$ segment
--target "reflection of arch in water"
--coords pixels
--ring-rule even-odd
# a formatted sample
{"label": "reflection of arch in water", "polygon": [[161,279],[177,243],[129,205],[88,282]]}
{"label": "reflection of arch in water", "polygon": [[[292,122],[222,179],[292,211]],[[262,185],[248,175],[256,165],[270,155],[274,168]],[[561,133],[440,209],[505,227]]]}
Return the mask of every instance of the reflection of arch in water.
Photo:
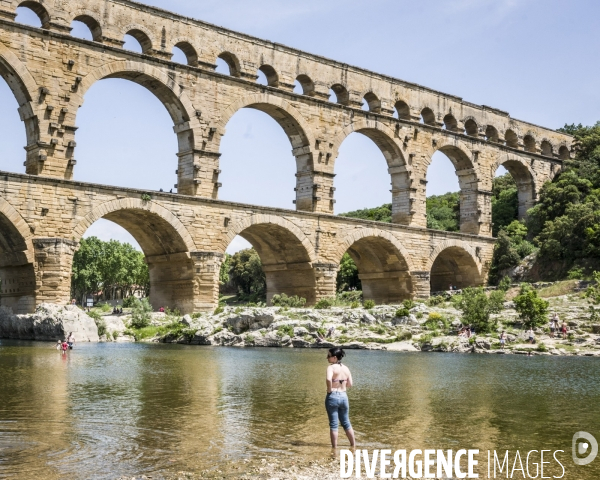
{"label": "reflection of arch in water", "polygon": [[410,273],[413,269],[410,259],[410,255],[397,238],[387,232],[373,229],[364,229],[352,233],[342,240],[341,246],[336,253],[335,262],[339,263],[344,253],[348,253],[356,264],[362,285],[364,298],[373,300],[378,304],[391,304],[398,303],[413,296],[413,285]]}
{"label": "reflection of arch in water", "polygon": [[32,312],[35,308],[35,293],[36,283],[34,267],[33,248],[31,237],[31,231],[27,224],[18,212],[4,199],[0,197],[0,305],[12,308],[14,313],[25,313]]}
{"label": "reflection of arch in water", "polygon": [[280,217],[272,215],[255,215],[237,223],[230,228],[221,247],[223,253],[237,235],[247,240],[258,253],[266,276],[267,290],[267,302],[271,301],[273,295],[284,293],[288,295],[296,295],[306,298],[309,305],[316,303],[316,282],[313,264],[318,258],[308,238],[292,223]]}
{"label": "reflection of arch in water", "polygon": [[197,249],[188,231],[175,215],[163,207],[153,202],[134,199],[122,199],[106,202],[96,207],[81,220],[74,230],[73,239],[78,242],[90,226],[101,217],[119,225],[129,232],[139,244],[146,257],[149,268],[151,289],[150,302],[156,310],[161,306],[179,309],[182,313],[194,311],[194,291],[193,286],[195,269],[192,254]]}
{"label": "reflection of arch in water", "polygon": [[438,245],[431,254],[428,263],[427,268],[430,272],[430,277],[431,291],[436,292],[448,290],[450,285],[460,288],[479,286],[483,284],[483,279],[481,273],[481,264],[476,254],[470,246],[463,242],[454,240],[448,240]]}

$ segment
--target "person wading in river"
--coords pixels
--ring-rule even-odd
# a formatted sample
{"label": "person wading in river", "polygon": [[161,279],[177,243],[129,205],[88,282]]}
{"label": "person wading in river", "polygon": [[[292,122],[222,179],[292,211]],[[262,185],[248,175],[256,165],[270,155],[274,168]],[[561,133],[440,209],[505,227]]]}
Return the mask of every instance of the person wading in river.
{"label": "person wading in river", "polygon": [[353,386],[352,376],[349,368],[341,363],[342,358],[345,356],[345,352],[339,346],[329,349],[327,357],[329,364],[326,373],[326,380],[327,392],[325,404],[330,426],[330,436],[332,447],[337,449],[338,433],[338,421],[343,427],[352,447],[355,447],[355,436],[349,418],[349,403],[346,390]]}

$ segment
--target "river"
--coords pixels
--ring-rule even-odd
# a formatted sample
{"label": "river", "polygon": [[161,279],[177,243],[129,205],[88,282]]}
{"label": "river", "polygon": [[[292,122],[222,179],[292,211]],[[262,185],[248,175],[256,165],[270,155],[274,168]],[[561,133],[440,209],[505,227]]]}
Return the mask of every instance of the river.
{"label": "river", "polygon": [[[311,349],[259,349],[147,344],[81,344],[64,356],[46,343],[0,341],[0,478],[37,478],[108,479],[146,475],[159,479],[182,471],[215,473],[218,469],[232,478],[263,458],[278,458],[285,461],[329,456],[327,421],[323,406],[326,351]],[[567,479],[596,479],[600,477],[600,458],[588,466],[575,466],[571,458],[572,434],[583,429],[600,439],[600,360],[592,358],[408,353],[349,351],[346,363],[352,369],[356,387],[350,392],[351,418],[361,448],[428,448],[441,449],[480,448],[483,461],[487,450],[511,451],[511,463],[517,449],[524,457],[529,450],[565,450],[559,457],[565,465]],[[554,464],[546,470],[560,475]]]}

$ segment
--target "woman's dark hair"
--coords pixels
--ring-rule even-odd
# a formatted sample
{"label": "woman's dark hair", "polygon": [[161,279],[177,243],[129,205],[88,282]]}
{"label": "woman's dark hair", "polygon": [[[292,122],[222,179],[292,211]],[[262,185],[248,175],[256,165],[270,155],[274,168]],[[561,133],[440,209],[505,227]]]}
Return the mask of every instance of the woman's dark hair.
{"label": "woman's dark hair", "polygon": [[338,360],[339,362],[345,355],[345,354],[344,350],[340,347],[332,347],[334,348],[330,348],[329,351],[330,355],[336,357]]}

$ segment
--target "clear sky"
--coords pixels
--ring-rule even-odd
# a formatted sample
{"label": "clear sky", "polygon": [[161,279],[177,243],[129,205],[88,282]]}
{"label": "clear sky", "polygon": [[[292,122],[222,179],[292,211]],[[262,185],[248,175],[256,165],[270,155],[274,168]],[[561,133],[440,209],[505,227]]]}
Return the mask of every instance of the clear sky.
{"label": "clear sky", "polygon": [[[556,129],[567,123],[593,124],[600,119],[600,63],[596,59],[600,44],[598,24],[600,5],[597,0],[347,0],[341,3],[322,0],[202,0],[150,0],[145,3],[426,86],[509,112],[513,117]],[[108,79],[100,81],[89,90],[77,118],[76,180],[168,191],[176,183],[177,145],[170,118],[160,101],[142,87],[125,80]],[[295,164],[287,138],[276,122],[262,112],[242,109],[229,122],[222,146],[220,199],[293,209]],[[335,169],[336,213],[390,203],[389,178],[384,157],[370,140],[355,132],[342,145]],[[23,172],[25,129],[16,112],[17,104],[5,83],[0,80],[0,170]],[[458,183],[450,162],[438,153],[428,173],[428,195],[458,190]],[[113,238],[134,242],[131,236],[109,221],[99,221],[87,231],[104,239]],[[37,21],[24,10],[17,18],[25,24]],[[74,36],[90,35],[79,25],[75,25]],[[237,239],[230,248],[230,252],[247,244]],[[136,49],[135,41],[129,40],[125,48]]]}

